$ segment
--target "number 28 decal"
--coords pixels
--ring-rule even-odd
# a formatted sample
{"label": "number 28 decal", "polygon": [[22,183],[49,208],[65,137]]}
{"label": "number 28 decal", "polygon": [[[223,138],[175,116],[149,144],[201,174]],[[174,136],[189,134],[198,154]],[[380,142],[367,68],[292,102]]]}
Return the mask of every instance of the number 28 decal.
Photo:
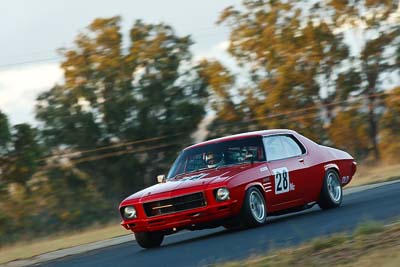
{"label": "number 28 decal", "polygon": [[290,188],[290,183],[289,172],[287,168],[285,167],[281,167],[283,168],[274,169],[272,170],[274,174],[275,180],[275,194],[279,194],[289,192]]}

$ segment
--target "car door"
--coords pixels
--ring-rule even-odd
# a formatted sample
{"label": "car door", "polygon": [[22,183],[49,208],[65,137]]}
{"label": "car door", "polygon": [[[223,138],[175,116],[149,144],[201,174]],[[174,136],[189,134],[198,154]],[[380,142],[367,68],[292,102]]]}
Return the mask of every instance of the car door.
{"label": "car door", "polygon": [[273,185],[273,196],[270,200],[275,209],[284,209],[303,204],[304,200],[304,187],[305,185],[304,176],[307,171],[307,166],[305,165],[303,157],[306,151],[304,147],[294,136],[287,134],[283,134],[281,135],[265,136],[263,139],[266,155],[268,167],[271,173],[270,179]]}

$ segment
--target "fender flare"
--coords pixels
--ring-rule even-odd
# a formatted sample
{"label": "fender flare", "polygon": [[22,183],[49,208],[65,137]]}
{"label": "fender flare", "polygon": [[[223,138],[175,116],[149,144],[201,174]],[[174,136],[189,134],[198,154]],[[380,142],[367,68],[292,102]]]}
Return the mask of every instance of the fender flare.
{"label": "fender flare", "polygon": [[252,182],[248,184],[247,184],[244,191],[245,192],[251,187],[255,186],[256,187],[259,189],[264,197],[265,202],[267,202],[267,198],[266,193],[263,186],[260,182]]}
{"label": "fender flare", "polygon": [[327,163],[329,164],[325,164],[324,167],[325,172],[329,169],[334,169],[338,172],[339,178],[340,176],[340,170],[337,164],[333,163]]}

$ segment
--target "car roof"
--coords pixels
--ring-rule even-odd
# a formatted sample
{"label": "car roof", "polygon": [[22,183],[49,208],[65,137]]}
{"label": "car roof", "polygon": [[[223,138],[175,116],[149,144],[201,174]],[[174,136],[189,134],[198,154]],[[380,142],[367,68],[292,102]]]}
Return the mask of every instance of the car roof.
{"label": "car roof", "polygon": [[295,133],[295,131],[287,129],[273,129],[269,130],[265,130],[248,132],[232,135],[214,139],[209,140],[195,144],[185,148],[184,150],[188,149],[202,146],[210,144],[222,142],[227,141],[236,140],[253,137],[258,137],[275,134],[282,134]]}

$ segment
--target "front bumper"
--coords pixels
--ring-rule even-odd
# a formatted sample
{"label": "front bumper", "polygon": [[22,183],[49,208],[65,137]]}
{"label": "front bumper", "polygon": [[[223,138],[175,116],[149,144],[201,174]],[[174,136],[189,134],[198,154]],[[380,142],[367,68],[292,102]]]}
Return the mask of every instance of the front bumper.
{"label": "front bumper", "polygon": [[189,228],[197,225],[211,222],[234,216],[237,210],[236,207],[237,200],[226,200],[228,201],[220,202],[210,203],[205,206],[197,208],[174,213],[156,216],[149,218],[138,218],[127,221],[122,221],[121,225],[128,230],[135,232],[145,232],[169,230],[175,229]]}

